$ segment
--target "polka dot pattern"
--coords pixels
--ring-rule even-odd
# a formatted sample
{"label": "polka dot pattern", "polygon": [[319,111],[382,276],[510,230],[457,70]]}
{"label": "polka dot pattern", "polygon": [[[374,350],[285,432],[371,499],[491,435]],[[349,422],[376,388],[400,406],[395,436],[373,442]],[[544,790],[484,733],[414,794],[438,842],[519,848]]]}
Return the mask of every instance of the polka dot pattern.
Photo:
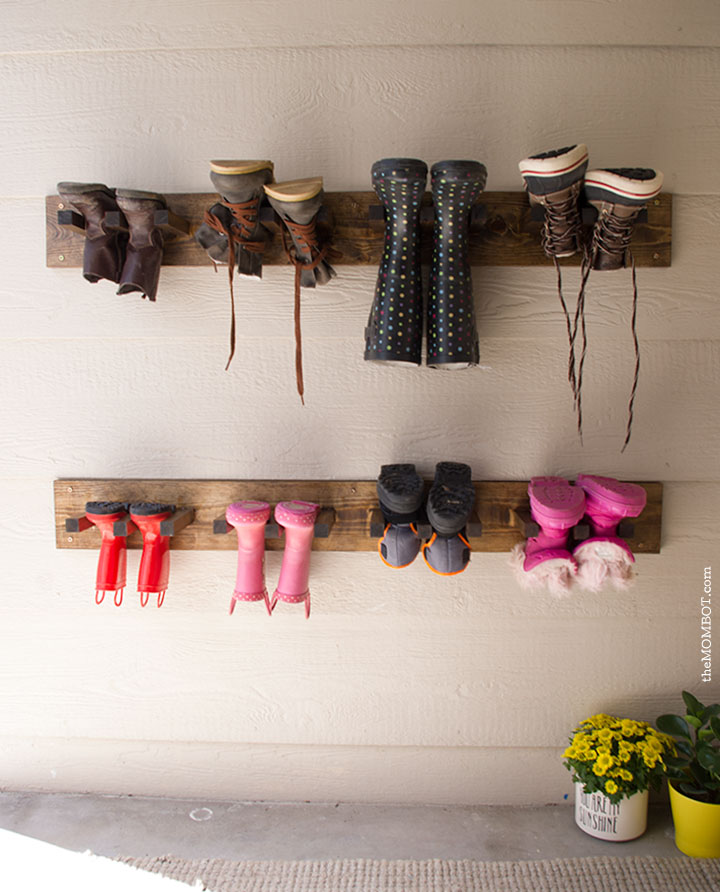
{"label": "polka dot pattern", "polygon": [[419,214],[427,177],[427,166],[419,159],[384,159],[375,163],[372,169],[373,187],[385,210],[385,232],[383,252],[366,334],[365,359],[420,364],[423,326]]}
{"label": "polka dot pattern", "polygon": [[469,217],[472,206],[478,199],[484,187],[487,175],[485,166],[475,161],[443,161],[433,165],[431,172],[431,186],[435,211],[432,260],[427,310],[427,364],[436,367],[469,367],[479,363],[479,351],[468,249]]}

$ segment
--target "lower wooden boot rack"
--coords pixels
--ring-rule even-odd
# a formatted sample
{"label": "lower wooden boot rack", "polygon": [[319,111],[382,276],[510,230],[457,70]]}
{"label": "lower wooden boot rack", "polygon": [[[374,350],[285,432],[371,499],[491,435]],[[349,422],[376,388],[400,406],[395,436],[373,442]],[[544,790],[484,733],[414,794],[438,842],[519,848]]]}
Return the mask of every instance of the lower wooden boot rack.
{"label": "lower wooden boot rack", "polygon": [[[375,550],[384,527],[377,499],[375,480],[239,480],[121,479],[58,479],[54,483],[56,544],[58,548],[92,549],[99,547],[100,533],[85,521],[85,503],[93,501],[155,501],[176,505],[177,509],[163,533],[172,536],[170,548],[185,550],[236,550],[237,542],[225,521],[225,508],[232,502],[249,499],[268,501],[272,507],[280,501],[300,500],[313,502],[322,506],[314,529],[313,550],[356,552]],[[504,552],[538,531],[530,515],[526,481],[474,481],[476,495],[475,508],[467,526],[468,537],[474,552]],[[641,482],[647,493],[647,505],[640,517],[620,525],[619,535],[626,539],[634,553],[659,553],[661,544],[662,484],[657,482]],[[266,549],[279,551],[284,547],[272,518],[266,529]],[[128,537],[128,548],[142,548],[142,537],[135,530]],[[587,538],[590,531],[581,522],[574,530],[575,539]],[[420,521],[419,532],[422,537],[430,536],[430,527]]]}

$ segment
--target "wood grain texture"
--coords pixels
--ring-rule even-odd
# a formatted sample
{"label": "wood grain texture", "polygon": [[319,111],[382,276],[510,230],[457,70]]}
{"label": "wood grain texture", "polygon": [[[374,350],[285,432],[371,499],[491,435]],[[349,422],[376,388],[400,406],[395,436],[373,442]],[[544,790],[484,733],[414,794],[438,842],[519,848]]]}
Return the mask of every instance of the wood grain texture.
{"label": "wood grain texture", "polygon": [[447,158],[476,158],[488,166],[488,190],[518,190],[522,185],[517,165],[528,154],[579,140],[589,145],[591,167],[637,165],[655,167],[665,172],[665,192],[713,194],[720,192],[720,171],[714,161],[720,123],[720,55],[711,49],[526,47],[396,47],[392,48],[145,51],[0,56],[0,77],[6,88],[0,123],[14,138],[0,146],[0,196],[48,195],[64,179],[173,193],[209,191],[208,166],[210,158],[271,158],[279,180],[321,174],[328,192],[368,190],[371,164],[379,158],[412,155],[430,163]]}
{"label": "wood grain texture", "polygon": [[[12,238],[16,233],[30,231],[40,234],[42,200],[0,200],[0,224],[11,237],[0,241],[0,261],[5,272],[0,283],[1,338],[75,338],[82,318],[82,340],[96,337],[123,340],[148,337],[166,339],[170,348],[176,338],[226,340],[229,326],[229,295],[225,270],[215,274],[211,266],[162,268],[159,301],[152,305],[136,296],[118,296],[112,283],[88,284],[77,270],[49,270],[37,262],[37,249],[34,240]],[[673,264],[671,268],[641,270],[638,277],[640,296],[638,321],[641,343],[648,339],[682,340],[720,338],[720,315],[717,311],[716,276],[713,264],[708,262],[720,240],[720,201],[710,196],[673,196]],[[552,340],[559,346],[566,335],[552,267],[484,267],[473,271],[476,311],[481,338]],[[377,267],[345,265],[330,285],[302,293],[302,328],[308,338],[353,338],[364,330],[375,286]],[[269,331],[292,332],[293,272],[290,266],[266,266],[261,282],[237,278],[235,290],[240,337],[261,337]],[[627,333],[632,292],[630,271],[593,274],[589,284],[586,312],[591,337],[614,339]],[[565,294],[572,308],[579,283],[579,268],[564,269]],[[28,290],[33,299],[23,297]]]}
{"label": "wood grain texture", "polygon": [[157,0],[138,18],[110,0],[99,0],[90,7],[77,0],[64,3],[61,9],[48,0],[33,3],[33,16],[27,16],[27,7],[16,1],[5,3],[6,52],[121,51],[131,47],[144,50],[157,48],[228,47],[350,45],[503,44],[717,46],[720,16],[713,0],[687,0],[680,6],[672,0],[656,0],[650,9],[646,0],[625,0],[622,11],[622,28],[617,27],[617,9],[612,0],[575,0],[571,16],[564,0],[507,0],[502,5],[462,0],[454,1],[451,16],[430,0],[396,0],[390,17],[382,0],[365,0],[360,4],[329,4],[324,0],[311,0],[299,8],[289,0],[213,0],[203,3],[201,16],[194,4]]}
{"label": "wood grain texture", "polygon": [[[545,256],[540,246],[541,222],[531,221],[527,195],[523,192],[485,192],[481,201],[487,212],[487,225],[469,234],[469,260],[472,266],[550,266],[553,262]],[[337,267],[349,265],[377,266],[382,256],[384,234],[382,222],[371,224],[369,209],[378,202],[374,192],[325,192],[324,202],[333,221],[331,244],[342,255],[332,264]],[[637,266],[666,267],[671,264],[672,216],[672,196],[665,192],[652,201],[647,210],[647,222],[638,223],[633,236],[632,251]],[[66,207],[58,195],[46,196],[46,264],[52,268],[83,267],[84,237],[71,227],[58,223],[58,209]],[[209,266],[210,262],[205,252],[195,241],[191,233],[164,231],[163,265],[186,266]],[[192,232],[201,224],[205,210],[218,200],[216,193],[178,194],[165,195],[170,209],[190,223]],[[262,265],[288,265],[277,226],[268,227],[268,242]],[[422,263],[429,264],[432,254],[432,224],[423,226]],[[567,259],[576,267],[581,261],[581,255]],[[426,192],[424,203],[432,207],[432,195]]]}
{"label": "wood grain texture", "polygon": [[[324,551],[375,551],[378,541],[370,535],[371,515],[377,505],[376,481],[295,480],[274,481],[262,480],[134,480],[120,479],[82,480],[60,479],[54,483],[56,544],[57,548],[99,548],[100,536],[96,528],[82,533],[67,533],[65,520],[82,514],[87,501],[124,501],[146,500],[191,506],[195,511],[195,521],[182,529],[171,539],[171,548],[187,550],[236,550],[236,536],[213,534],[213,522],[231,502],[246,499],[265,500],[273,506],[282,500],[295,499],[314,502],[335,511],[335,520],[327,538],[313,538],[313,549]],[[510,513],[513,508],[528,509],[527,482],[474,481],[476,496],[476,513],[482,525],[482,536],[469,535],[474,552],[508,551],[525,537],[514,526]],[[641,483],[648,495],[648,505],[635,522],[634,534],[628,540],[635,553],[659,553],[661,543],[662,483]],[[266,539],[266,550],[284,550],[284,539]],[[128,548],[142,548],[142,537],[137,530],[128,539]]]}

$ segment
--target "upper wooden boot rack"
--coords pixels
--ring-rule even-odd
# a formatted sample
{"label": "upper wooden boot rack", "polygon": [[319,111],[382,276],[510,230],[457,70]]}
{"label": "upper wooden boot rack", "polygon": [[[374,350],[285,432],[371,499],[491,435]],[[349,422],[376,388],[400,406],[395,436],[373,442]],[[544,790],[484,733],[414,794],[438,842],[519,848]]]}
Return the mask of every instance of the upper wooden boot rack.
{"label": "upper wooden boot rack", "polygon": [[[171,548],[191,550],[232,550],[237,548],[237,540],[225,520],[225,509],[231,502],[249,499],[267,501],[272,506],[283,500],[300,500],[314,502],[322,507],[314,530],[313,549],[323,551],[371,551],[377,549],[377,539],[383,535],[384,525],[377,498],[376,481],[316,480],[236,480],[122,479],[58,479],[54,483],[56,547],[73,549],[98,548],[101,535],[85,520],[85,504],[89,501],[157,501],[180,506],[160,533],[171,536]],[[506,552],[529,536],[537,535],[538,529],[530,515],[526,481],[474,481],[476,497],[475,507],[466,528],[473,550],[477,552]],[[661,542],[662,483],[642,482],[648,497],[645,509],[638,518],[620,525],[619,532],[635,553],[659,553]],[[277,526],[271,520],[266,527],[266,546],[270,551],[284,548]],[[580,540],[591,535],[586,523],[580,523],[573,529],[574,538]],[[131,531],[127,545],[135,549],[143,546],[138,531]],[[417,531],[422,538],[429,538],[432,528],[420,521]],[[122,528],[116,535],[126,535],[129,530]]]}
{"label": "upper wooden boot rack", "polygon": [[[469,255],[472,266],[543,266],[551,263],[540,247],[540,236],[543,214],[542,208],[531,209],[525,191],[512,192],[485,192],[472,217]],[[377,265],[381,257],[384,239],[383,210],[374,192],[325,192],[325,207],[319,219],[321,228],[324,220],[332,232],[332,244],[343,256],[332,265]],[[164,193],[169,207],[155,222],[164,228],[165,243],[162,265],[187,266],[210,266],[211,262],[203,249],[194,241],[193,233],[202,221],[205,210],[219,200],[216,193]],[[666,267],[671,266],[671,234],[672,194],[664,193],[651,200],[639,217],[632,240],[632,252],[637,266]],[[82,217],[66,207],[59,195],[46,197],[46,232],[47,266],[55,268],[82,267],[84,242]],[[280,237],[272,237],[262,259],[264,264],[283,265],[288,263]],[[263,204],[260,211],[261,222],[272,233],[278,231],[281,225],[272,208]],[[433,220],[432,196],[425,193],[420,226],[431,229]],[[423,263],[430,263],[431,238],[423,238]],[[590,206],[583,208],[583,222],[590,225],[596,212]],[[577,255],[563,262],[578,265],[581,258]]]}

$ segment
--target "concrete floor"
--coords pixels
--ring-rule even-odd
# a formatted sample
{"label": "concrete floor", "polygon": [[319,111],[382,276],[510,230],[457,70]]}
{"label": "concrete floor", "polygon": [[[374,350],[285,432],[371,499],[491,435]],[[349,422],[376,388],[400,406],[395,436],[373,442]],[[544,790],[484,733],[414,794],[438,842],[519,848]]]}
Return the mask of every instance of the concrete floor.
{"label": "concrete floor", "polygon": [[531,860],[571,857],[649,855],[683,857],[676,848],[668,805],[651,806],[647,833],[641,839],[620,844],[595,840],[576,827],[571,806],[526,808],[489,806],[401,806],[340,803],[254,803],[111,796],[0,792],[0,827],[77,851],[90,850],[99,855],[140,857],[171,854],[189,859],[216,858],[235,860],[301,860],[351,858],[422,860],[426,859]]}

